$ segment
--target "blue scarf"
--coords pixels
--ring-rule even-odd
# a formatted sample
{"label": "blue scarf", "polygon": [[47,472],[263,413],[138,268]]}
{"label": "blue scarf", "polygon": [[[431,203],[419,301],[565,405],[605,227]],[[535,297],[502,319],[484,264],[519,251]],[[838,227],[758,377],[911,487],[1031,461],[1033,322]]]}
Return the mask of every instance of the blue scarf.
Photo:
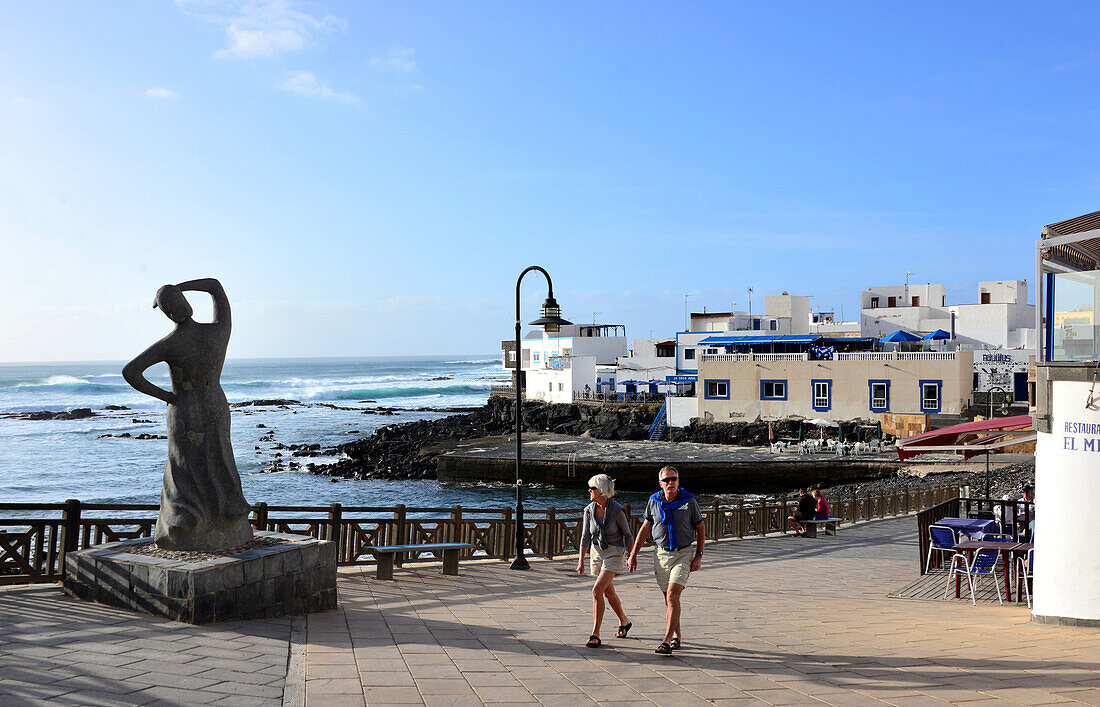
{"label": "blue scarf", "polygon": [[664,491],[657,491],[649,499],[657,503],[660,515],[660,522],[666,526],[669,550],[673,550],[679,547],[676,535],[676,525],[672,512],[681,508],[696,497],[681,487],[678,498],[672,501],[664,501]]}

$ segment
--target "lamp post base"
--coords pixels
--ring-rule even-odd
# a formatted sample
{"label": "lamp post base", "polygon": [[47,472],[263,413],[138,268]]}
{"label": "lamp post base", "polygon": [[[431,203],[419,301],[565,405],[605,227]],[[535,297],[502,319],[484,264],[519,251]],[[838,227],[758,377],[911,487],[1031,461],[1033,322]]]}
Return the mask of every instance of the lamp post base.
{"label": "lamp post base", "polygon": [[526,570],[530,569],[530,565],[526,558],[522,556],[517,556],[512,562],[509,569],[516,570]]}

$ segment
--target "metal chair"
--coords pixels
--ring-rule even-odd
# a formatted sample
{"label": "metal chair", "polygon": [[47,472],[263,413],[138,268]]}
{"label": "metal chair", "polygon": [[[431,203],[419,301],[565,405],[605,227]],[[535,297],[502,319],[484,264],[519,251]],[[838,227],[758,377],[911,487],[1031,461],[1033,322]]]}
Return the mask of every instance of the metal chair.
{"label": "metal chair", "polygon": [[996,516],[994,512],[990,511],[969,511],[967,514],[968,519],[989,520],[996,520]]}
{"label": "metal chair", "polygon": [[933,552],[955,554],[955,546],[957,543],[957,537],[953,529],[945,526],[930,525],[929,528],[930,544],[929,551],[926,561],[925,575],[929,573],[930,563]]}
{"label": "metal chair", "polygon": [[1025,557],[1017,557],[1017,574],[1016,579],[1018,588],[1022,578],[1028,608],[1031,609],[1031,602],[1029,585],[1029,581],[1033,579],[1034,575],[1034,548],[1028,550]]}
{"label": "metal chair", "polygon": [[968,566],[966,554],[956,552],[952,559],[952,565],[948,577],[944,598],[946,599],[951,587],[951,580],[960,574],[966,574],[972,600],[972,604],[976,605],[975,587],[982,576],[993,576],[997,592],[998,601],[1003,605],[999,581],[995,570],[999,557],[999,550],[983,550],[976,551],[972,562]]}

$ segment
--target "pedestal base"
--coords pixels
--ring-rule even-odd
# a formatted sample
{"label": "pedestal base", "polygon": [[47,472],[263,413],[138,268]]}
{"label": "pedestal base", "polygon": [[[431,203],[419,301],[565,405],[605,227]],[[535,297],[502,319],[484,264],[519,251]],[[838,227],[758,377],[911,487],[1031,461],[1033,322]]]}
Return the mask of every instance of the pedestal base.
{"label": "pedestal base", "polygon": [[150,537],[110,543],[66,554],[64,589],[70,596],[194,624],[243,619],[282,617],[336,608],[336,544],[304,536],[258,531],[253,546],[235,554],[158,552],[150,555]]}

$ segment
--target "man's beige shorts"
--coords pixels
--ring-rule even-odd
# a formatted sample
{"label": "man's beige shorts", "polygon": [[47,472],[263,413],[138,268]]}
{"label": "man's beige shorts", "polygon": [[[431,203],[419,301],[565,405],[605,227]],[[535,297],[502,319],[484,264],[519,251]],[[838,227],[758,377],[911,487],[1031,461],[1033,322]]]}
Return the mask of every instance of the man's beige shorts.
{"label": "man's beige shorts", "polygon": [[694,545],[673,551],[666,551],[658,546],[654,565],[657,582],[663,591],[667,591],[670,582],[686,587],[690,571],[690,566],[695,553]]}
{"label": "man's beige shorts", "polygon": [[590,574],[597,577],[604,570],[621,575],[624,571],[624,559],[625,547],[611,545],[606,549],[602,549],[594,543],[591,547],[590,562]]}

